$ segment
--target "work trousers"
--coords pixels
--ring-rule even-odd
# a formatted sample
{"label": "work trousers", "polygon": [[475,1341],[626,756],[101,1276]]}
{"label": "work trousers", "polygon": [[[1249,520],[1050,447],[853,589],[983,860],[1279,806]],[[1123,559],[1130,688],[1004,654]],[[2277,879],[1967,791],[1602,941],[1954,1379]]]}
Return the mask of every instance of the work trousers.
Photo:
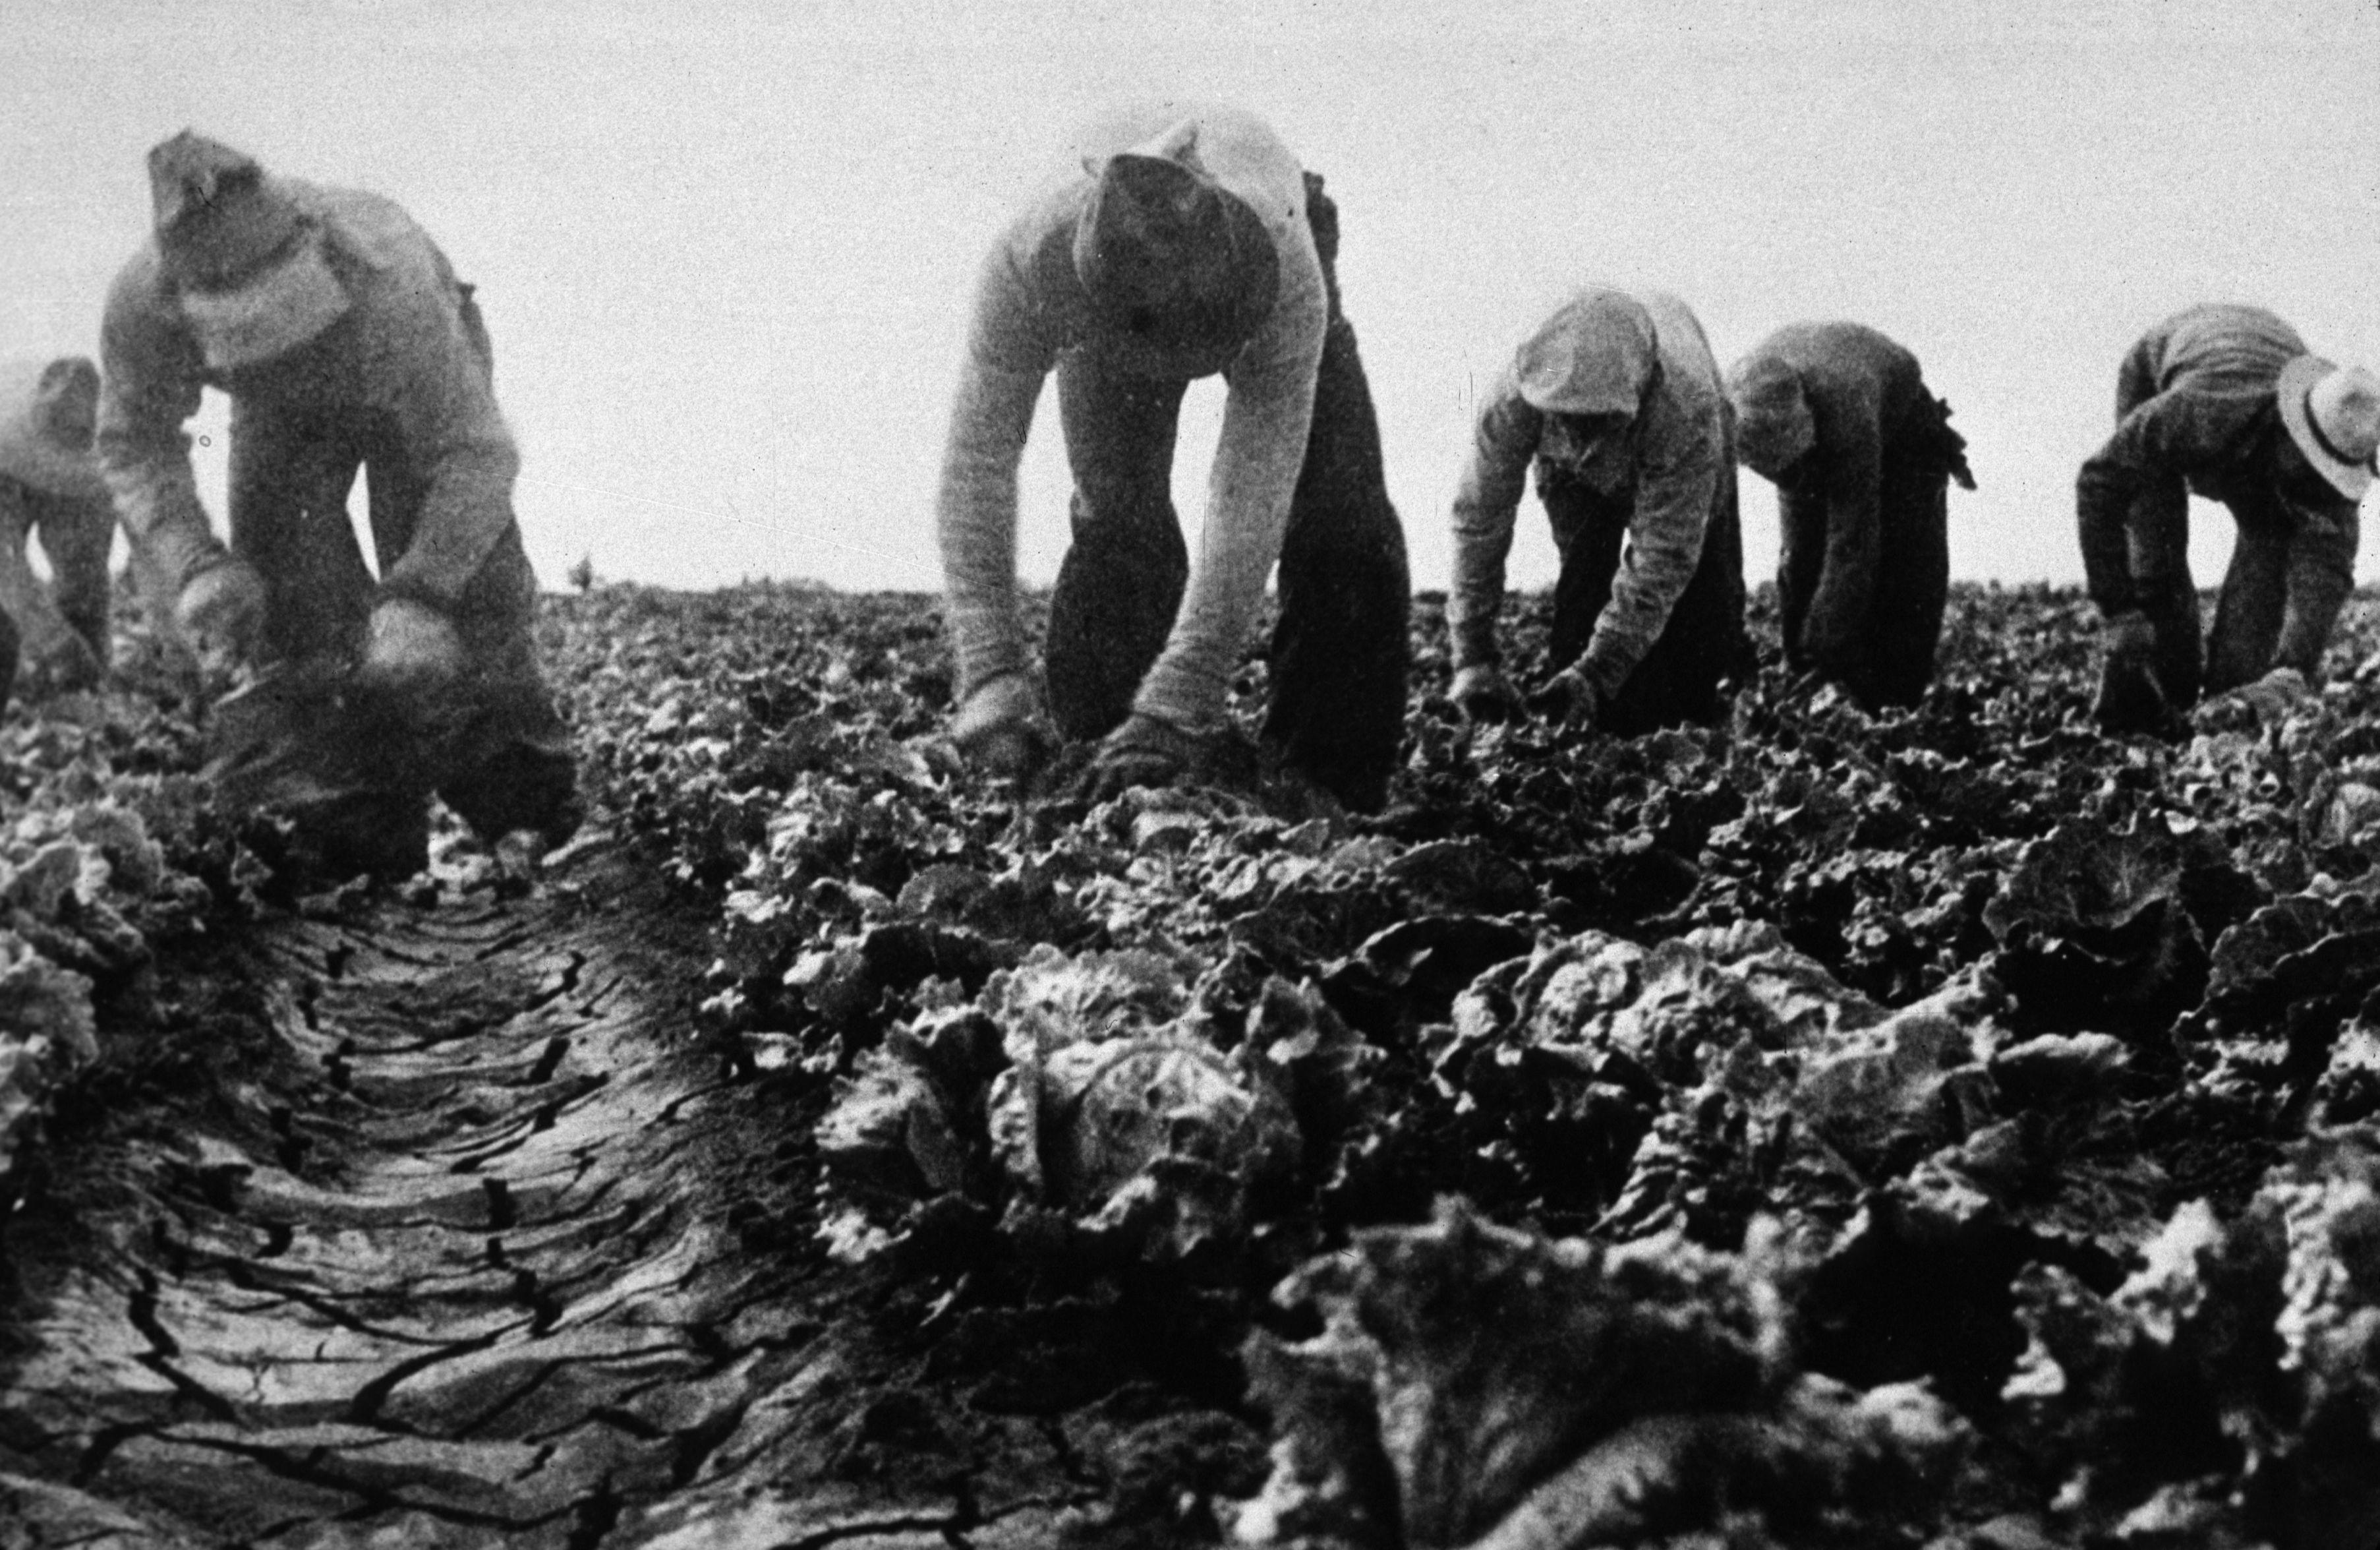
{"label": "work trousers", "polygon": [[[1386,492],[1377,419],[1352,329],[1337,303],[1335,207],[1309,174],[1307,214],[1321,258],[1330,303],[1308,442],[1279,555],[1279,616],[1269,646],[1269,700],[1263,735],[1288,765],[1359,812],[1383,807],[1401,746],[1409,657],[1410,580],[1402,530]],[[1141,378],[1071,355],[1057,369],[1062,421],[1074,482],[1072,540],[1054,589],[1045,653],[1051,710],[1061,732],[1073,739],[1100,737],[1125,720],[1140,683],[1169,639],[1188,577],[1188,551],[1171,496],[1172,466],[1185,382]]]}
{"label": "work trousers", "polygon": [[2136,506],[2129,530],[2131,568],[2143,611],[2155,628],[2157,684],[2171,710],[2185,710],[2205,694],[2219,694],[2254,680],[2277,667],[2290,667],[2315,680],[2333,627],[2351,587],[2361,526],[2354,506],[2342,502],[2325,508],[2302,509],[2267,490],[2237,491],[2224,501],[2238,526],[2235,545],[2211,628],[2202,639],[2197,592],[2188,562],[2188,506],[2145,498]]}
{"label": "work trousers", "polygon": [[[350,407],[249,402],[235,397],[231,432],[229,512],[232,551],[256,568],[268,589],[263,660],[296,665],[361,659],[376,590],[346,512],[347,498],[359,469],[367,474],[375,548],[383,572],[403,555],[428,492],[427,475],[386,414]],[[568,738],[538,670],[532,631],[537,586],[515,526],[509,525],[448,617],[463,643],[467,663],[462,681],[434,703],[406,708],[396,718],[406,736],[438,743],[431,784],[460,817],[490,841],[515,829],[535,829],[558,841],[576,822],[575,763]],[[326,750],[325,759],[356,781],[355,805],[385,809],[392,822],[423,823],[422,791],[372,789],[373,768],[422,767],[419,751]]]}
{"label": "work trousers", "polygon": [[1868,708],[1914,705],[1931,682],[1948,589],[1947,490],[1950,477],[1929,436],[1903,435],[1885,444],[1878,483],[1876,566],[1864,620],[1841,634],[1857,642],[1846,662],[1830,665],[1813,661],[1803,643],[1809,607],[1824,575],[1830,510],[1819,477],[1805,478],[1779,487],[1781,545],[1779,577],[1780,624],[1787,664],[1797,672],[1829,666],[1843,689]]}
{"label": "work trousers", "polygon": [[[1600,729],[1622,737],[1682,724],[1712,724],[1724,713],[1720,682],[1744,674],[1752,658],[1743,623],[1744,596],[1741,529],[1731,450],[1720,465],[1730,472],[1718,481],[1697,568],[1674,604],[1660,634],[1601,712]],[[1548,648],[1548,669],[1558,672],[1581,657],[1611,595],[1635,501],[1633,489],[1599,493],[1558,465],[1540,459],[1536,464],[1536,486],[1549,519],[1560,562]]]}

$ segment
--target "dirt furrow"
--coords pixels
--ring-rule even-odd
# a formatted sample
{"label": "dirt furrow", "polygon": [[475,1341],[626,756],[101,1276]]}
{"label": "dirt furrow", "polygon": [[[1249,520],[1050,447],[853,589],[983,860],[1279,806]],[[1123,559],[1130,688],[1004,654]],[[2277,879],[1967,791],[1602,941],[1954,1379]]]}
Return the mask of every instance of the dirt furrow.
{"label": "dirt furrow", "polygon": [[264,991],[263,1056],[170,1117],[92,1141],[78,1170],[112,1179],[67,1219],[30,1220],[10,1233],[22,1297],[0,1375],[0,1519],[15,1517],[30,1544],[518,1545],[1030,1543],[1063,1506],[1087,1497],[1037,1428],[986,1416],[941,1427],[923,1469],[836,1469],[854,1446],[849,1424],[900,1365],[830,1310],[833,1281],[810,1256],[756,1254],[731,1223],[750,1213],[748,1160],[772,1123],[689,1036],[697,945],[626,855],[598,845],[565,861],[531,897],[386,901],[266,924],[241,957]]}

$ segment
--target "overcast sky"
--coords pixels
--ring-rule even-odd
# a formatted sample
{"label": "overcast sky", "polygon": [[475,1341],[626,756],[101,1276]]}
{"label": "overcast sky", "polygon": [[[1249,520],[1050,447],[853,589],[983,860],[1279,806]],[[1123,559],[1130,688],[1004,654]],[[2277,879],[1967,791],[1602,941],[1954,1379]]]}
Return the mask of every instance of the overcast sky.
{"label": "overcast sky", "polygon": [[[1913,348],[1968,438],[1980,491],[1951,494],[1953,569],[1963,578],[2074,581],[2073,470],[2108,429],[2118,359],[2160,316],[2202,299],[2268,304],[2336,360],[2380,362],[2380,7],[2372,0],[1772,0],[1639,6],[1398,0],[1004,4],[993,0],[471,4],[400,0],[0,0],[0,354],[95,350],[104,287],[147,232],[146,149],[188,124],[249,152],[275,171],[385,192],[407,207],[477,285],[495,340],[498,392],[527,457],[517,504],[531,554],[551,586],[583,554],[605,575],[700,588],[751,576],[817,579],[852,589],[936,587],[932,496],[973,270],[999,226],[1045,175],[1070,125],[1108,103],[1159,98],[1229,100],[1269,116],[1341,203],[1343,290],[1380,409],[1390,482],[1424,588],[1447,581],[1447,515],[1476,391],[1560,291],[1588,278],[1672,288],[1696,308],[1724,364],[1782,322],[1831,315],[1873,323]],[[1026,461],[1020,568],[1046,581],[1064,547],[1064,470],[1048,392]],[[1177,496],[1196,521],[1221,389],[1194,389],[1177,472]],[[1774,492],[1747,477],[1747,568],[1756,580],[1775,566]],[[1549,584],[1553,553],[1534,499],[1524,507],[1514,583]],[[2192,543],[2203,583],[2219,576],[2230,524],[2203,506]],[[210,396],[200,472],[219,519],[223,407]]]}

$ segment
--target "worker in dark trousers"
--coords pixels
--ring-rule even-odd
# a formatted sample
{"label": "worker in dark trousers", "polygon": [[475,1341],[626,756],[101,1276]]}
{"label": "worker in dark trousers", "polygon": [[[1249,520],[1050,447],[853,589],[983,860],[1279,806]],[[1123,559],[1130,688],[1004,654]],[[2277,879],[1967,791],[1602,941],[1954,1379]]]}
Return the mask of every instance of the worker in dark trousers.
{"label": "worker in dark trousers", "polygon": [[1947,489],[1951,480],[1973,490],[1963,438],[1949,426],[1949,408],[1928,390],[1914,355],[1881,333],[1856,323],[1792,323],[1771,335],[1730,371],[1727,389],[1736,415],[1736,452],[1742,464],[1778,485],[1782,544],[1778,582],[1784,651],[1789,666],[1836,682],[1869,709],[1915,704],[1931,680],[1948,586]]}
{"label": "worker in dark trousers", "polygon": [[[2240,305],[2199,305],[2159,323],[2130,350],[2119,372],[2115,433],[2081,468],[2077,521],[2090,593],[2104,616],[2105,658],[2096,716],[2110,732],[2168,730],[2205,694],[2241,698],[2269,712],[2309,691],[2341,605],[2351,590],[2359,533],[2357,503],[2373,483],[2380,430],[2380,376],[2313,355],[2294,330],[2268,310]],[[2237,525],[2236,543],[2212,628],[2202,640],[2196,587],[2188,566],[2188,499],[2192,494],[2225,505]]]}
{"label": "worker in dark trousers", "polygon": [[1498,719],[1516,710],[1519,697],[1504,672],[1496,628],[1523,482],[1532,466],[1561,559],[1547,666],[1553,672],[1530,702],[1575,725],[1627,737],[1677,724],[1715,722],[1724,711],[1723,684],[1748,668],[1741,541],[1727,402],[1702,328],[1683,301],[1667,293],[1588,286],[1570,297],[1523,344],[1480,401],[1470,456],[1452,508],[1455,569],[1448,604],[1455,703],[1474,719]]}
{"label": "worker in dark trousers", "polygon": [[[943,472],[938,522],[958,681],[953,738],[977,761],[1012,775],[1038,766],[1056,738],[1099,738],[1093,789],[1105,793],[1197,774],[1230,738],[1225,702],[1273,565],[1281,572],[1263,743],[1281,766],[1360,812],[1382,807],[1400,751],[1408,651],[1409,584],[1402,531],[1386,494],[1375,413],[1335,279],[1336,212],[1320,185],[1260,118],[1231,108],[1171,105],[1111,113],[1081,132],[1061,173],[997,239],[983,269]],[[1034,670],[1015,597],[1016,470],[1042,381],[1053,373],[1074,486],[1071,543],[1051,600],[1044,678]],[[1170,498],[1177,419],[1188,383],[1219,372],[1227,384],[1223,425],[1195,558]]]}
{"label": "worker in dark trousers", "polygon": [[[105,311],[98,460],[130,543],[173,601],[165,611],[200,660],[332,677],[342,690],[322,703],[370,707],[370,715],[287,724],[276,736],[312,778],[289,808],[311,857],[332,871],[402,876],[425,862],[431,790],[490,842],[518,830],[558,844],[578,823],[573,751],[539,672],[532,634],[537,589],[511,505],[519,456],[493,397],[492,350],[478,308],[442,251],[396,204],[372,194],[270,176],[249,156],[186,130],[150,153],[154,235],[116,278]],[[228,547],[214,535],[197,494],[184,427],[209,385],[232,398]],[[366,567],[346,511],[358,470],[368,470],[377,577]]]}

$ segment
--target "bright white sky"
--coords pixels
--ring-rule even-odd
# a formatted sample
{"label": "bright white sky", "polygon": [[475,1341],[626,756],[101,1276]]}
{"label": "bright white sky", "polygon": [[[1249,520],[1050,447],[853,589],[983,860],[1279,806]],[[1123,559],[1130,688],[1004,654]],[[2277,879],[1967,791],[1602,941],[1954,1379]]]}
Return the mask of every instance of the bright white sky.
{"label": "bright white sky", "polygon": [[[1341,202],[1345,304],[1360,336],[1419,587],[1446,584],[1446,519],[1475,391],[1560,290],[1589,278],[1672,288],[1696,307],[1724,363],[1781,322],[1830,315],[1873,323],[1913,348],[1969,439],[1981,491],[1952,494],[1953,568],[1962,578],[2077,581],[2072,472],[2109,426],[2117,360],[2145,326],[2202,299],[2268,304],[2335,360],[2380,363],[2380,8],[2371,0],[1739,0],[1733,5],[1408,0],[746,1],[453,3],[417,0],[0,0],[0,354],[95,348],[105,285],[147,231],[146,148],[188,124],[249,151],[276,171],[385,192],[409,208],[479,287],[496,345],[498,391],[526,450],[517,508],[547,584],[585,554],[602,575],[699,588],[762,575],[867,589],[939,586],[931,501],[972,273],[993,232],[1044,175],[1070,125],[1108,103],[1155,97],[1226,99],[1269,116]],[[1054,394],[1046,394],[1026,465],[1020,569],[1051,578],[1066,538]],[[1220,389],[1194,390],[1177,471],[1178,504],[1196,520]],[[1747,568],[1756,580],[1774,568],[1774,493],[1746,478]],[[1553,551],[1532,499],[1513,564],[1515,585],[1549,584]],[[2229,551],[2228,521],[2202,506],[2192,551],[2208,583]],[[210,398],[200,473],[219,519],[223,406]]]}

